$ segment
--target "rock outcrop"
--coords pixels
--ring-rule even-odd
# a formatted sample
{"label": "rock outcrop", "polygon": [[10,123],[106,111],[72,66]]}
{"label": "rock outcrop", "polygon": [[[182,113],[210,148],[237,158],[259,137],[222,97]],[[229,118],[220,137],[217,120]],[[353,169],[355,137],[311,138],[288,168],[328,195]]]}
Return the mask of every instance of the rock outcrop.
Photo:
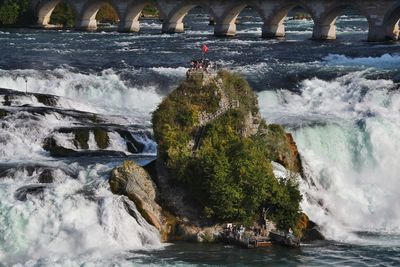
{"label": "rock outcrop", "polygon": [[[282,183],[277,180],[272,170],[271,161],[279,162],[291,171],[298,172],[301,168],[300,158],[293,140],[280,125],[269,125],[260,115],[257,97],[247,82],[239,75],[224,71],[209,73],[194,69],[188,72],[188,78],[162,102],[154,113],[152,119],[155,138],[158,144],[158,178],[161,192],[169,192],[161,188],[174,185],[173,191],[177,191],[172,197],[168,197],[167,203],[177,203],[174,207],[179,215],[201,223],[205,221],[243,221],[256,217],[262,205],[281,207],[285,207],[286,213],[275,207],[270,208],[276,213],[282,212],[277,216],[273,215],[270,217],[282,222],[281,227],[288,228],[288,221],[295,223],[295,215],[289,219],[288,213],[296,214],[301,196],[295,183]],[[281,194],[290,194],[286,200],[277,196]],[[178,192],[177,186],[182,188],[182,193]],[[274,193],[266,193],[274,189]],[[180,207],[184,201],[185,207]]]}
{"label": "rock outcrop", "polygon": [[[106,126],[78,127],[60,128],[53,131],[44,141],[43,148],[50,153],[51,156],[56,157],[67,157],[90,156],[107,156],[111,155],[118,156],[126,156],[126,152],[134,154],[143,152],[145,145],[133,134],[127,130],[105,125]],[[111,142],[110,137],[112,135],[114,136],[119,135],[122,140],[126,143],[126,147],[124,151],[116,151],[110,150],[110,146]],[[65,143],[59,144],[58,139],[65,139]],[[92,149],[89,145],[90,141],[92,144]],[[91,136],[93,140],[90,140]]]}
{"label": "rock outcrop", "polygon": [[[151,163],[152,167],[148,166],[144,168],[131,161],[126,161],[121,165],[113,170],[109,182],[111,190],[114,194],[124,195],[134,202],[138,210],[145,219],[149,223],[158,229],[164,241],[182,241],[205,242],[213,242],[217,240],[221,231],[222,227],[217,225],[201,227],[195,219],[195,216],[184,216],[190,214],[187,210],[190,206],[185,204],[181,198],[183,193],[171,187],[167,188],[161,186],[164,190],[167,189],[168,193],[165,192],[161,195],[158,188],[154,182],[146,169],[151,170],[154,175],[155,162]],[[166,204],[167,199],[173,202]],[[169,211],[173,209],[174,215]]]}
{"label": "rock outcrop", "polygon": [[[153,115],[153,128],[158,147],[158,159],[143,168],[128,160],[121,166],[113,170],[110,185],[113,193],[125,195],[134,202],[145,219],[162,233],[164,240],[180,240],[200,242],[216,242],[222,229],[221,224],[234,221],[241,223],[256,224],[261,208],[266,208],[270,211],[269,218],[280,229],[296,228],[301,197],[297,184],[292,177],[283,182],[275,177],[271,162],[278,162],[288,170],[299,173],[302,171],[300,158],[294,139],[279,125],[268,125],[259,112],[257,97],[244,79],[237,75],[224,71],[214,74],[188,72],[188,79],[162,102]],[[308,219],[297,227],[302,231],[304,239],[314,235],[315,230]]]}
{"label": "rock outcrop", "polygon": [[305,242],[309,242],[319,240],[325,240],[325,238],[321,232],[319,228],[314,222],[310,220],[306,214],[302,213],[298,221],[297,225],[297,229],[300,230],[300,236],[302,241]]}
{"label": "rock outcrop", "polygon": [[113,170],[109,182],[111,190],[114,194],[126,195],[129,199],[133,201],[142,215],[146,220],[160,231],[162,231],[162,221],[161,208],[156,202],[156,186],[147,172],[142,168],[133,162],[131,161],[125,161],[122,166],[118,167]]}

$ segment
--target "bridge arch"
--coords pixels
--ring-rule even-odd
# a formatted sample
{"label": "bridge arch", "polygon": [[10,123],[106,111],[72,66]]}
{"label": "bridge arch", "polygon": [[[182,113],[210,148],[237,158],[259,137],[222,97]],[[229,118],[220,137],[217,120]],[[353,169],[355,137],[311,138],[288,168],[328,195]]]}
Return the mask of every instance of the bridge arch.
{"label": "bridge arch", "polygon": [[121,13],[122,13],[118,6],[113,1],[103,0],[89,0],[82,8],[79,16],[79,20],[77,25],[77,29],[78,28],[86,30],[96,30],[97,28],[97,23],[96,16],[101,7],[107,4],[109,4],[114,10],[120,19],[122,18]]}
{"label": "bridge arch", "polygon": [[215,14],[211,7],[204,1],[189,1],[187,2],[183,2],[172,9],[169,13],[163,26],[163,33],[171,33],[184,32],[184,25],[183,21],[187,14],[193,9],[197,7],[201,7],[209,13],[211,17],[216,18]]}
{"label": "bridge arch", "polygon": [[216,25],[215,32],[216,35],[227,36],[232,36],[236,35],[236,23],[237,19],[244,9],[249,8],[255,10],[262,20],[265,20],[264,12],[263,12],[262,8],[257,5],[258,4],[253,3],[249,2],[251,3],[247,3],[231,4],[233,5],[227,7],[226,10],[221,17],[218,24]]}
{"label": "bridge arch", "polygon": [[369,15],[364,11],[363,7],[350,2],[348,3],[340,3],[332,6],[320,15],[318,20],[314,27],[313,34],[313,39],[326,39],[331,40],[336,39],[336,23],[337,19],[345,10],[350,8],[355,10],[359,12],[363,16],[367,19],[369,25],[370,27],[371,23]]}
{"label": "bridge arch", "polygon": [[38,16],[37,24],[44,27],[50,25],[51,16],[53,12],[58,5],[62,3],[66,4],[72,9],[76,16],[78,15],[78,10],[76,6],[71,2],[63,0],[53,0],[49,1],[46,1],[37,8],[37,18]]}
{"label": "bridge arch", "polygon": [[316,15],[311,5],[306,2],[300,1],[290,1],[278,6],[275,9],[271,10],[270,15],[264,18],[264,23],[262,36],[266,38],[277,38],[285,36],[285,19],[288,15],[291,10],[297,7],[304,9],[311,17],[315,26],[316,19]]}
{"label": "bridge arch", "polygon": [[152,2],[145,0],[143,1],[135,1],[126,7],[124,14],[120,22],[119,29],[120,32],[139,32],[140,30],[140,17],[144,9],[147,5],[152,4],[158,11],[160,15],[160,19],[164,19],[165,15],[162,8],[159,6],[157,1]]}
{"label": "bridge arch", "polygon": [[399,26],[400,16],[400,4],[397,4],[391,8],[387,13],[385,16],[383,24],[386,32],[385,32],[387,40],[388,39],[395,40],[399,40],[400,34]]}

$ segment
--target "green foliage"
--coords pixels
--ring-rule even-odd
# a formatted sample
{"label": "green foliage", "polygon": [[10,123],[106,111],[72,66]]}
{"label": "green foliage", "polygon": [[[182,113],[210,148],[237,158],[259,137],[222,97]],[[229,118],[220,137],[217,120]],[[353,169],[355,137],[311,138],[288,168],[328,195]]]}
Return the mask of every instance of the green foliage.
{"label": "green foliage", "polygon": [[28,21],[32,20],[32,15],[29,10],[30,2],[29,0],[0,0],[0,24],[6,25],[26,23]]}
{"label": "green foliage", "polygon": [[267,147],[270,159],[276,162],[279,162],[279,158],[281,153],[283,152],[287,152],[288,148],[287,148],[285,136],[286,134],[283,128],[279,125],[276,125],[272,124],[267,126],[267,125],[263,126],[266,131],[266,133],[263,137],[265,141],[266,147]]}
{"label": "green foliage", "polygon": [[256,96],[249,85],[246,80],[242,78],[239,74],[231,73],[225,70],[221,70],[218,74],[221,79],[223,80],[224,90],[228,98],[238,100],[240,101],[240,105],[239,110],[246,112],[250,111],[254,116],[259,112],[258,105],[258,101]]}
{"label": "green foliage", "polygon": [[53,12],[52,12],[50,20],[50,24],[61,25],[65,27],[73,27],[75,24],[75,18],[76,18],[74,10],[67,4],[63,2],[61,2],[61,3],[57,5]]}
{"label": "green foliage", "polygon": [[200,110],[204,110],[211,113],[215,112],[218,108],[220,97],[216,92],[216,85],[212,84],[203,87],[199,84],[195,82],[185,82],[170,94],[160,105],[157,111],[153,115],[154,134],[160,148],[160,156],[167,160],[169,167],[177,169],[177,165],[182,164],[181,160],[186,161],[186,156],[190,156],[192,152],[188,146],[188,142],[195,137],[195,131],[199,123]]}
{"label": "green foliage", "polygon": [[142,12],[142,16],[147,17],[157,17],[159,16],[159,12],[156,6],[152,3],[153,4],[149,4],[145,6]]}
{"label": "green foliage", "polygon": [[[61,25],[64,27],[73,27],[75,24],[76,16],[75,12],[71,6],[63,2],[59,3],[51,14],[50,24]],[[106,3],[101,7],[96,15],[96,19],[101,22],[115,23],[119,20],[118,16],[113,7],[108,3]]]}
{"label": "green foliage", "polygon": [[119,19],[118,15],[113,7],[108,3],[107,3],[101,7],[96,15],[96,18],[98,21],[112,23],[116,23]]}
{"label": "green foliage", "polygon": [[278,187],[274,188],[275,190],[271,191],[264,204],[265,206],[269,208],[270,218],[277,223],[277,228],[287,230],[290,226],[290,228],[295,229],[298,221],[301,215],[300,210],[300,204],[299,204],[302,199],[302,197],[299,191],[297,182],[293,179],[286,180],[282,179],[279,182]]}
{"label": "green foliage", "polygon": [[[257,99],[247,82],[238,75],[221,70],[215,80],[222,83],[212,82],[208,85],[202,86],[202,79],[192,76],[166,98],[153,114],[153,125],[155,138],[159,147],[159,155],[166,163],[173,177],[188,190],[194,201],[203,212],[204,216],[219,221],[239,221],[249,224],[256,219],[261,207],[266,205],[271,210],[270,216],[283,230],[295,225],[299,211],[299,204],[301,197],[297,184],[276,179],[272,171],[271,158],[276,157],[274,149],[281,149],[286,140],[285,133],[280,126],[268,126],[263,120],[261,123],[262,133],[249,137],[245,137],[241,134],[244,130],[246,118],[250,112],[255,118],[259,114]],[[230,100],[239,100],[240,105],[229,110],[203,127],[200,126],[199,115],[203,113],[213,114],[218,111],[222,93]],[[194,144],[201,141],[198,149],[194,150]],[[272,141],[276,144],[265,144]]]}
{"label": "green foliage", "polygon": [[19,11],[20,9],[19,5],[17,1],[7,0],[6,0],[2,2],[0,6],[0,20],[2,24],[12,24],[16,22],[19,15]]}

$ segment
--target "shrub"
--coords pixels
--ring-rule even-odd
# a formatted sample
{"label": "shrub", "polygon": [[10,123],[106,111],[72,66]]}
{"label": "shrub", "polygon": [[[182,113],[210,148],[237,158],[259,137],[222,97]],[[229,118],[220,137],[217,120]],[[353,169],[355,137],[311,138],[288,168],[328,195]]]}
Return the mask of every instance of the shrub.
{"label": "shrub", "polygon": [[119,21],[119,19],[118,15],[112,6],[108,3],[107,3],[101,7],[96,16],[97,21],[112,23]]}
{"label": "shrub", "polygon": [[29,23],[33,21],[33,16],[29,9],[30,5],[30,0],[0,0],[0,24],[7,25],[16,24]]}
{"label": "shrub", "polygon": [[[295,182],[276,179],[272,171],[271,159],[275,160],[288,149],[285,132],[282,127],[274,125],[268,125],[260,119],[260,130],[258,134],[248,137],[243,136],[246,118],[251,113],[254,117],[259,115],[257,99],[247,82],[238,75],[221,70],[215,80],[221,80],[221,84],[214,82],[203,86],[201,81],[195,77],[191,77],[175,90],[162,102],[154,113],[152,119],[155,138],[159,146],[159,155],[165,162],[175,180],[186,188],[194,204],[202,211],[204,216],[217,221],[239,221],[249,224],[256,219],[258,213],[263,206],[270,209],[269,217],[282,229],[293,228],[299,215],[301,195]],[[229,110],[204,126],[199,126],[199,116],[200,112],[214,113],[218,111],[222,93],[226,95],[230,101],[240,100],[239,106]],[[193,146],[197,141],[199,146]]]}
{"label": "shrub", "polygon": [[147,17],[157,17],[159,16],[159,12],[157,8],[154,4],[149,4],[145,6],[142,12],[142,16]]}
{"label": "shrub", "polygon": [[53,11],[51,15],[50,22],[52,24],[58,25],[62,25],[65,27],[72,27],[75,25],[75,21],[76,15],[73,9],[67,4],[63,2],[60,2]]}

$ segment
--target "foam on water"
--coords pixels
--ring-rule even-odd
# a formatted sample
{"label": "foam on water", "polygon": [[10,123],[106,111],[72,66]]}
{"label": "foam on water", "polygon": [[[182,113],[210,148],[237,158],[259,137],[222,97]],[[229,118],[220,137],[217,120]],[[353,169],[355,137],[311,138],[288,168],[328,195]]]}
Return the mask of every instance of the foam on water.
{"label": "foam on water", "polygon": [[26,112],[18,112],[17,114],[11,115],[2,120],[2,126],[0,129],[0,162],[19,161],[39,161],[47,158],[48,154],[43,148],[43,140],[56,128],[63,126],[69,126],[76,122],[65,118],[61,119],[57,114],[49,114],[32,118],[30,114]]}
{"label": "foam on water", "polygon": [[[0,70],[0,87],[12,89],[21,91],[25,91],[25,77],[28,81],[28,91],[32,92],[52,94],[69,98],[75,101],[68,103],[68,107],[79,110],[116,115],[128,112],[144,117],[149,121],[149,114],[161,100],[161,96],[156,91],[156,87],[152,86],[147,86],[143,88],[132,86],[121,77],[120,74],[111,69],[103,70],[99,74],[93,73],[78,73],[68,68],[59,68],[57,69],[44,71],[32,70]],[[161,72],[165,70],[158,70]],[[89,105],[92,109],[88,108]],[[130,71],[135,72],[135,70]]]}
{"label": "foam on water", "polygon": [[400,204],[398,190],[400,184],[398,177],[400,166],[397,162],[397,157],[400,146],[400,92],[394,89],[394,83],[390,80],[370,80],[365,77],[368,72],[354,72],[331,81],[327,81],[316,79],[306,80],[301,83],[299,94],[283,90],[276,92],[263,92],[259,94],[260,105],[263,114],[270,122],[286,124],[293,134],[305,163],[307,175],[314,179],[315,186],[305,182],[300,185],[305,196],[302,207],[307,214],[322,226],[327,237],[337,240],[354,240],[355,236],[348,233],[355,230],[400,232]]}
{"label": "foam on water", "polygon": [[[110,166],[98,164],[84,168],[72,163],[69,167],[78,173],[78,179],[74,179],[61,172],[56,173],[57,180],[45,188],[41,196],[27,195],[27,201],[17,200],[14,195],[18,188],[31,184],[36,184],[37,174],[29,176],[26,171],[20,171],[9,177],[3,178],[0,182],[0,195],[2,200],[0,204],[0,231],[1,235],[0,252],[0,262],[8,266],[17,263],[29,266],[53,266],[70,262],[72,266],[93,261],[107,261],[128,250],[137,250],[161,248],[159,233],[141,217],[134,204],[125,197],[113,195],[108,188],[109,186],[105,175],[110,170]],[[137,214],[135,218],[128,213],[128,209]]]}
{"label": "foam on water", "polygon": [[187,73],[188,68],[184,67],[173,68],[167,67],[152,67],[154,68],[150,68],[150,70],[164,75],[171,79],[174,78],[180,78],[185,77],[186,71]]}
{"label": "foam on water", "polygon": [[396,54],[385,54],[379,57],[359,57],[353,58],[343,55],[331,54],[323,58],[326,63],[335,65],[356,66],[361,66],[394,69],[392,68],[398,69],[400,62],[400,55]]}

